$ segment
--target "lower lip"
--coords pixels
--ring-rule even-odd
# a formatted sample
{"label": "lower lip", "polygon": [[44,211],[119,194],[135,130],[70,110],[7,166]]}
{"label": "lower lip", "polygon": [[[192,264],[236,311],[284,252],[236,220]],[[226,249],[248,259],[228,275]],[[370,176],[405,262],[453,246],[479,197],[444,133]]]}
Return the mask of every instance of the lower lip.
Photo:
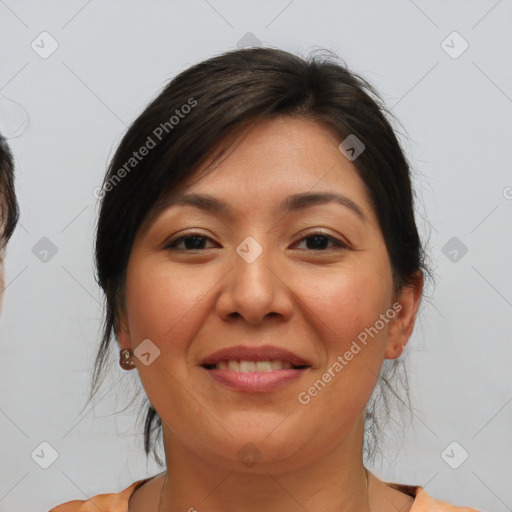
{"label": "lower lip", "polygon": [[284,386],[301,378],[305,371],[310,368],[298,369],[286,369],[267,372],[238,372],[230,370],[211,369],[209,370],[203,368],[214,380],[226,386],[238,391],[247,392],[269,392]]}

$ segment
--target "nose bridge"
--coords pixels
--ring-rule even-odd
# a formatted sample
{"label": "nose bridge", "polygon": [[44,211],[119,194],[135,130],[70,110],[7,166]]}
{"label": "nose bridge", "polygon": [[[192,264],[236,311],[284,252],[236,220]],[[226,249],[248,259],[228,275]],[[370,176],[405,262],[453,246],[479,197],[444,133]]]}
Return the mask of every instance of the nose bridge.
{"label": "nose bridge", "polygon": [[240,288],[239,292],[250,295],[252,301],[269,302],[274,292],[273,274],[271,270],[272,261],[273,257],[271,248],[267,238],[262,234],[256,235],[260,242],[253,236],[247,236],[235,249],[236,254],[234,260],[236,279],[236,283]]}
{"label": "nose bridge", "polygon": [[276,246],[268,242],[269,238],[262,233],[261,235],[247,236],[235,249],[232,272],[227,275],[228,282],[219,301],[219,306],[222,314],[233,316],[235,313],[252,323],[260,322],[269,313],[285,316],[290,315],[291,305],[286,285],[276,276],[275,263],[277,259],[274,253]]}

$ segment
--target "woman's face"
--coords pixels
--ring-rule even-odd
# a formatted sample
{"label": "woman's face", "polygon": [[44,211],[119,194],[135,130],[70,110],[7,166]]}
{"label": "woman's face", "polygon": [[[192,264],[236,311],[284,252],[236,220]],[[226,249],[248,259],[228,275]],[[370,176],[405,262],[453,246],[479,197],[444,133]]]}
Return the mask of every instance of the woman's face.
{"label": "woman's face", "polygon": [[[202,176],[200,168],[173,196],[208,195],[209,200],[169,205],[136,237],[128,264],[126,282],[126,306],[118,336],[121,347],[134,349],[137,369],[150,402],[163,420],[165,442],[171,453],[194,455],[212,463],[248,472],[255,461],[258,468],[299,466],[341,448],[346,441],[360,447],[365,406],[374,388],[384,358],[397,357],[413,329],[399,329],[399,318],[411,309],[399,306],[393,295],[390,262],[378,222],[354,165],[337,149],[341,141],[330,129],[307,119],[279,118],[260,122],[213,171]],[[342,200],[289,199],[313,194],[337,194]]]}

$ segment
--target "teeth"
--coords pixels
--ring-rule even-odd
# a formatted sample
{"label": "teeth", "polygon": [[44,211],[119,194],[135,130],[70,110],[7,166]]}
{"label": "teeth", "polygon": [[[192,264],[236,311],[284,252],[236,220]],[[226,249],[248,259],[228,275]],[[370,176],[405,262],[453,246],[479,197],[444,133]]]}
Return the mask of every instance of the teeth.
{"label": "teeth", "polygon": [[271,370],[271,366],[270,361],[260,361],[256,362],[256,371],[261,372],[267,372]]}
{"label": "teeth", "polygon": [[246,361],[242,360],[239,364],[240,372],[255,372],[256,370],[256,363],[253,361]]}
{"label": "teeth", "polygon": [[294,366],[288,361],[275,360],[259,361],[258,362],[243,360],[230,360],[228,361],[221,361],[216,364],[216,369],[224,370],[228,369],[232,371],[248,373],[253,372],[265,372],[276,371],[284,369],[290,369]]}
{"label": "teeth", "polygon": [[282,361],[277,360],[274,360],[270,361],[270,366],[271,370],[280,370],[282,367]]}
{"label": "teeth", "polygon": [[[229,370],[236,371],[238,372],[239,370],[239,362],[235,360],[229,360],[228,362],[228,366]],[[218,365],[217,366],[218,368]]]}

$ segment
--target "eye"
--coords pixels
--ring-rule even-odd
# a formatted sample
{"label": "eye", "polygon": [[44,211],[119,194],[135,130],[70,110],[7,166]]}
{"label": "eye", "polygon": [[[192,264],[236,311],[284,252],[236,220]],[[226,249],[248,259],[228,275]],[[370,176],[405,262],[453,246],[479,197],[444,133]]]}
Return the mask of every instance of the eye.
{"label": "eye", "polygon": [[[349,247],[346,244],[334,237],[321,232],[313,232],[299,240],[299,242],[311,240],[311,243],[305,245],[309,245],[306,249],[314,250],[335,249],[345,249]],[[334,245],[334,247],[325,247],[326,240],[328,244],[330,240]]]}
{"label": "eye", "polygon": [[[346,244],[334,237],[321,232],[312,232],[298,241],[301,242],[306,241],[307,250],[321,251],[327,249],[345,249],[349,247]],[[200,233],[190,233],[190,234],[179,237],[167,243],[164,247],[165,251],[171,249],[188,251],[205,249],[204,244],[207,241],[212,239]],[[330,242],[334,245],[330,247],[326,247],[326,243]],[[177,247],[181,244],[184,244],[184,247]],[[312,241],[308,245],[307,241]]]}
{"label": "eye", "polygon": [[[167,250],[171,249],[182,250],[199,250],[204,249],[204,241],[212,239],[200,233],[190,233],[180,237],[165,244],[164,249]],[[176,247],[183,242],[185,243],[185,247],[183,248]]]}

